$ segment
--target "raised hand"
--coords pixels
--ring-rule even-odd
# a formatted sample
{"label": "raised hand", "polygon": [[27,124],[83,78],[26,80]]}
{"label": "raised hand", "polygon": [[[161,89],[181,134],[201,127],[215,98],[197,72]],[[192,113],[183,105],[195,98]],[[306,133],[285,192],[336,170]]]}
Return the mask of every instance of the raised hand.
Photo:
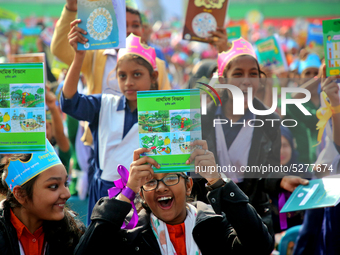
{"label": "raised hand", "polygon": [[57,99],[54,93],[48,90],[47,89],[45,94],[46,104],[50,110],[57,107],[56,105],[56,101]]}
{"label": "raised hand", "polygon": [[216,31],[210,31],[211,37],[207,38],[209,43],[215,46],[216,46],[217,49],[219,53],[226,51],[229,49],[228,46],[228,37],[226,31],[226,29],[222,27],[217,27]]}
{"label": "raised hand", "polygon": [[135,149],[133,157],[133,161],[130,166],[129,177],[126,185],[136,193],[138,193],[139,192],[141,187],[147,182],[151,180],[152,180],[154,172],[152,168],[152,166],[157,167],[155,168],[160,168],[160,165],[153,159],[149,157],[145,156],[141,158],[140,154],[151,151],[151,149],[145,148],[140,148],[136,150]]}
{"label": "raised hand", "polygon": [[326,93],[329,99],[332,106],[336,106],[340,104],[339,89],[339,87],[336,81],[338,80],[336,79],[340,79],[340,75],[335,76],[331,76],[327,78],[326,77],[326,67],[324,64],[322,67],[322,82],[321,86],[322,90]]}
{"label": "raised hand", "polygon": [[284,177],[283,177],[280,183],[280,187],[290,192],[293,192],[296,188],[298,186],[301,184],[304,185],[306,185],[310,182],[306,179],[304,179],[298,176],[286,176]]}
{"label": "raised hand", "polygon": [[70,11],[77,11],[77,0],[67,0],[66,3],[66,8]]}
{"label": "raised hand", "polygon": [[207,142],[204,140],[197,140],[192,143],[192,146],[200,147],[203,149],[197,148],[195,149],[190,156],[186,163],[186,164],[190,164],[191,162],[195,162],[195,172],[198,173],[204,178],[211,184],[212,184],[220,178],[220,176],[218,172],[217,171],[215,158],[213,153],[209,151],[208,150]]}
{"label": "raised hand", "polygon": [[77,44],[78,42],[84,44],[89,40],[82,35],[88,33],[84,30],[78,27],[77,24],[81,23],[81,21],[80,19],[76,19],[70,23],[71,29],[69,33],[68,32],[68,37],[69,43],[73,48],[76,53],[81,53],[85,55],[86,52],[84,51],[79,51],[77,48]]}

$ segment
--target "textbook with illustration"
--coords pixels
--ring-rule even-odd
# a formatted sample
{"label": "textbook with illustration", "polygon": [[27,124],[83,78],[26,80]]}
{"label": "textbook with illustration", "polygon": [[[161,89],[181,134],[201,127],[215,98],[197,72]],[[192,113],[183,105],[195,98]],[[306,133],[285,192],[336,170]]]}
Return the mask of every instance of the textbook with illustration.
{"label": "textbook with illustration", "polygon": [[256,48],[256,52],[258,60],[261,65],[269,67],[274,73],[280,73],[288,70],[288,67],[284,53],[281,46],[278,41],[278,37],[277,35],[273,35],[273,36],[258,40],[255,44]]}
{"label": "textbook with illustration", "polygon": [[137,99],[139,139],[139,147],[151,148],[151,152],[145,153],[145,155],[155,159],[161,165],[161,169],[154,169],[155,172],[182,172],[193,171],[194,166],[185,164],[191,153],[194,148],[190,144],[196,140],[201,140],[201,125],[200,102],[200,94],[198,88],[193,90],[145,91],[139,91],[137,94]]}
{"label": "textbook with illustration", "polygon": [[302,210],[335,206],[340,202],[340,194],[339,190],[340,182],[340,175],[334,176],[314,180],[310,180],[308,185],[300,185],[296,188],[287,201],[280,212],[283,213]]}
{"label": "textbook with illustration", "polygon": [[216,31],[216,27],[223,27],[228,5],[230,0],[207,0],[189,0],[186,15],[184,27],[183,32],[183,39],[188,40],[204,42],[208,42],[207,37],[211,37],[210,31]]}
{"label": "textbook with illustration", "polygon": [[316,53],[321,59],[324,55],[323,38],[322,25],[313,24],[309,24],[307,32],[307,36],[306,47],[309,52]]}
{"label": "textbook with illustration", "polygon": [[335,75],[339,75],[340,73],[340,19],[334,19],[330,20],[323,20],[322,24],[323,30],[323,38],[325,55],[326,71],[327,76]]}
{"label": "textbook with illustration", "polygon": [[45,151],[46,147],[46,127],[45,104],[45,92],[44,63],[11,63],[9,64],[0,64],[0,80],[2,81],[0,85],[0,153],[28,153]]}
{"label": "textbook with illustration", "polygon": [[89,40],[84,44],[78,42],[78,50],[92,50],[96,49],[119,48],[125,48],[126,30],[126,13],[125,0],[78,0],[78,17],[82,22],[77,25],[88,33],[83,36]]}

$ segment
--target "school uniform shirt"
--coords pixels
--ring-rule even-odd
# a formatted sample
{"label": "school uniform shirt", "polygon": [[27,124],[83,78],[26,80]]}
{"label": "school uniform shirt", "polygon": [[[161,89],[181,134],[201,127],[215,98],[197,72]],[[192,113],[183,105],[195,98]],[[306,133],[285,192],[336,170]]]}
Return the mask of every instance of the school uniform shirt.
{"label": "school uniform shirt", "polygon": [[94,139],[93,140],[96,172],[101,170],[101,179],[111,182],[121,178],[117,171],[117,166],[121,164],[128,168],[133,160],[133,151],[139,147],[138,138],[137,109],[131,112],[124,96],[118,96],[109,94],[93,95],[88,96],[77,93],[70,99],[65,99],[63,93],[61,96],[61,107],[64,112],[76,119],[81,120],[88,121]]}
{"label": "school uniform shirt", "polygon": [[221,105],[216,109],[215,118],[226,119],[230,125],[216,125],[215,129],[216,135],[216,146],[218,157],[218,164],[221,166],[232,166],[236,167],[237,171],[233,172],[224,173],[227,178],[231,178],[235,183],[243,182],[244,175],[240,169],[248,164],[248,160],[254,128],[245,123],[250,119],[254,119],[254,115],[247,109],[244,115],[236,122],[231,125],[231,121],[227,119],[223,112]]}
{"label": "school uniform shirt", "polygon": [[170,238],[171,242],[173,245],[177,255],[187,255],[186,249],[185,236],[185,224],[184,222],[176,225],[174,225],[166,224],[167,228]]}
{"label": "school uniform shirt", "polygon": [[112,68],[115,67],[117,63],[117,53],[115,49],[107,49],[102,53],[107,56],[106,63],[104,69],[102,84],[102,92],[100,93],[108,94],[112,94],[120,96],[122,95],[122,93],[119,87],[118,82],[116,75],[116,70]]}
{"label": "school uniform shirt", "polygon": [[40,228],[39,228],[32,234],[27,228],[16,216],[13,212],[11,208],[10,210],[10,220],[12,224],[16,230],[18,239],[20,243],[19,245],[21,250],[23,250],[25,255],[41,255],[43,254],[44,244],[44,234],[42,225]]}

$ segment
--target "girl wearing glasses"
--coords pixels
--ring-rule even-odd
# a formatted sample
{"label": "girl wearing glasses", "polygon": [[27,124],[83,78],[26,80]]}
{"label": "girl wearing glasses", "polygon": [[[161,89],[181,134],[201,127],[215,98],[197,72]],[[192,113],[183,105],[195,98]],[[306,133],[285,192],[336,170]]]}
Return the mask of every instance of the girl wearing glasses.
{"label": "girl wearing glasses", "polygon": [[[116,198],[110,199],[106,197],[99,200],[94,208],[91,219],[91,224],[77,246],[75,254],[103,254],[110,250],[112,254],[185,254],[191,255],[208,254],[232,254],[270,254],[273,249],[274,242],[272,237],[253,207],[248,202],[248,197],[231,181],[225,182],[219,178],[219,173],[200,173],[208,182],[207,187],[210,191],[208,196],[211,206],[199,201],[193,204],[187,203],[187,198],[191,193],[193,182],[185,173],[155,173],[153,169],[159,168],[159,164],[153,159],[146,156],[140,158],[140,154],[147,152],[149,149],[141,148],[134,151],[134,160],[130,167],[130,172],[126,187],[135,193],[139,193],[144,202],[144,208],[140,212],[137,226],[131,230],[121,229],[123,222],[130,218],[131,203],[129,199],[121,193]],[[213,153],[208,151],[206,141],[195,141],[193,145],[200,145],[203,149],[195,149],[187,163],[194,162],[196,166],[205,167],[212,167],[216,166]]]}

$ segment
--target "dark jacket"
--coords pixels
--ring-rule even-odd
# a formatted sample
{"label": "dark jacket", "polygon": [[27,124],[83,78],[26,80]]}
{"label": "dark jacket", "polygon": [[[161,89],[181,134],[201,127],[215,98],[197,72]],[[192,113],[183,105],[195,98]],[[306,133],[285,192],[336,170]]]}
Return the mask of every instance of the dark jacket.
{"label": "dark jacket", "polygon": [[[212,191],[207,195],[212,207],[202,202],[198,202],[194,205],[197,209],[197,213],[196,224],[193,230],[193,237],[196,243],[203,254],[270,254],[273,249],[274,241],[267,229],[253,207],[249,205],[247,196],[230,180],[225,186]],[[150,219],[150,215],[144,208],[139,214],[139,220],[137,226],[131,230],[125,230],[120,228],[124,220],[130,211],[131,207],[129,203],[106,197],[100,199],[94,208],[91,218],[92,222],[78,244],[75,251],[75,255],[98,254],[106,254],[108,250],[112,254],[137,254],[160,255],[161,253],[156,239],[151,228]]]}
{"label": "dark jacket", "polygon": [[[10,220],[10,208],[7,201],[6,203],[4,200],[0,202],[0,255],[20,255],[20,249],[19,247],[17,233],[15,228],[12,224]],[[61,254],[61,250],[63,255],[73,254],[73,250],[75,245],[76,240],[69,240],[65,241],[64,237],[68,236],[62,236],[58,235],[60,236],[59,240],[54,239],[53,245],[47,242],[45,255]],[[58,232],[60,227],[64,223],[60,222],[56,222],[56,225],[53,231],[56,233]],[[45,233],[45,239],[48,238],[48,234]],[[73,239],[79,240],[79,236]],[[68,245],[74,243],[70,246]]]}
{"label": "dark jacket", "polygon": [[[280,166],[281,137],[279,121],[266,121],[266,119],[273,119],[280,120],[279,116],[274,113],[267,116],[256,116],[255,119],[260,119],[264,121],[264,127],[254,127],[251,145],[248,158],[248,166],[258,166],[263,165]],[[270,202],[269,197],[267,193],[277,195],[280,189],[280,183],[281,179],[284,175],[280,173],[260,175],[259,173],[256,174],[248,172],[244,172],[244,181],[239,185],[243,192],[248,196],[250,201],[269,228],[272,234],[273,233]],[[207,115],[202,115],[202,138],[207,141],[209,151],[213,152],[217,163],[219,162],[216,150],[215,128],[213,126],[213,121],[217,107],[211,102],[208,106],[207,111]],[[206,199],[205,179],[195,178],[194,181],[193,195],[199,200],[207,202]],[[267,109],[256,97],[253,101],[254,109],[263,110]]]}

